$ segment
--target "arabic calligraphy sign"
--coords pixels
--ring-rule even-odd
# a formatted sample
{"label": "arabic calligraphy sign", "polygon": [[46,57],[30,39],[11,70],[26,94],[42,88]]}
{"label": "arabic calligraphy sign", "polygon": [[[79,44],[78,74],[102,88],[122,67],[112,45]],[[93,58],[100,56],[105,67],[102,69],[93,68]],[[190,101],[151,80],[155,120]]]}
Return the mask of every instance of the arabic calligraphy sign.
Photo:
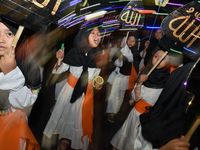
{"label": "arabic calligraphy sign", "polygon": [[144,9],[143,7],[142,0],[132,0],[134,1],[130,1],[122,11],[119,16],[119,20],[122,24],[122,29],[128,29],[135,28],[139,29],[143,27],[144,25],[144,21],[145,17],[144,14],[139,13],[137,10],[140,9]]}
{"label": "arabic calligraphy sign", "polygon": [[161,28],[163,32],[163,34],[170,38],[172,40],[181,45],[181,46],[178,47],[182,47],[182,51],[184,51],[183,48],[191,50],[198,56],[200,55],[200,9],[200,3],[196,0],[195,0],[176,10],[171,13],[163,20],[161,24]]}
{"label": "arabic calligraphy sign", "polygon": [[41,0],[37,0],[0,0],[0,14],[6,18],[18,24],[26,27],[31,29],[35,31],[41,30],[45,30],[47,26],[51,23],[57,24],[57,21],[63,17],[66,13],[66,10],[60,12],[60,10],[61,10],[69,5],[68,1],[61,2],[61,0]]}

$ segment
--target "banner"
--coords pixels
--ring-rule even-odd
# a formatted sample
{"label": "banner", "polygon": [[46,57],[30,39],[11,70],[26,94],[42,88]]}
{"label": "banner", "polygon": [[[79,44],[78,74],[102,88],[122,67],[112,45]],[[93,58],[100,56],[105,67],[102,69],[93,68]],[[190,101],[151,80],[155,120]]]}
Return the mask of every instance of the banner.
{"label": "banner", "polygon": [[197,59],[200,55],[200,3],[196,0],[195,0],[179,8],[171,13],[162,21],[161,26],[164,36],[165,37],[161,39],[161,42],[162,46],[168,49],[173,48],[171,49],[177,48],[175,49],[181,51],[185,54],[190,58],[194,60],[198,60]]}
{"label": "banner", "polygon": [[64,8],[69,7],[69,2],[66,0],[62,2],[60,1],[62,0],[45,0],[38,2],[40,1],[34,0],[0,0],[0,14],[7,19],[19,25],[25,26],[26,27],[34,31],[41,31],[45,30],[50,23],[58,24],[57,23],[57,21],[67,14],[66,11],[70,11]]}
{"label": "banner", "polygon": [[131,30],[133,28],[139,29],[143,27],[144,25],[145,15],[138,12],[137,10],[143,10],[144,8],[143,9],[143,4],[141,0],[132,0],[134,1],[130,1],[122,11],[119,16],[119,21],[120,21],[122,26],[120,27],[123,29],[129,29]]}

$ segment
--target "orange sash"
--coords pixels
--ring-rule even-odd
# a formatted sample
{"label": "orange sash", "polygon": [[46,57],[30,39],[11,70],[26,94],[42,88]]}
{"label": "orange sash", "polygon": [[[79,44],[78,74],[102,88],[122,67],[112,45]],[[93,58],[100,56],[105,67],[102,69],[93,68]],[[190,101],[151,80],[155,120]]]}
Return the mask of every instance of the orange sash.
{"label": "orange sash", "polygon": [[82,135],[81,139],[83,143],[83,138],[86,135],[88,135],[88,137],[91,143],[92,139],[93,127],[93,117],[94,115],[93,110],[94,104],[93,97],[94,99],[93,86],[93,79],[88,85],[87,87],[86,94],[84,98],[84,100],[82,110],[82,122],[83,136]]}
{"label": "orange sash", "polygon": [[[134,88],[135,82],[137,79],[137,73],[133,65],[132,66],[131,75],[129,77],[128,90],[132,91]],[[131,93],[130,92],[130,94],[131,94]]]}
{"label": "orange sash", "polygon": [[[29,127],[26,118],[26,113],[20,110],[16,110],[15,112],[10,112],[9,114],[5,114],[3,117],[1,114],[0,119],[0,149],[3,150],[18,150],[22,149],[22,147],[27,150],[40,150],[40,147],[34,136]],[[20,143],[20,141],[23,141],[23,143]]]}
{"label": "orange sash", "polygon": [[74,74],[70,73],[68,79],[67,78],[67,83],[73,88],[75,88],[75,86],[78,80],[79,79],[74,76],[72,75]]}
{"label": "orange sash", "polygon": [[[147,102],[142,99],[141,99],[137,102],[136,102],[134,106],[136,110],[142,114],[143,114],[146,110],[147,112],[146,107],[151,107],[153,106],[147,103]],[[176,69],[179,67],[170,67],[170,73]]]}
{"label": "orange sash", "polygon": [[141,72],[145,67],[144,65],[139,71]]}
{"label": "orange sash", "polygon": [[170,73],[171,73],[176,69],[180,67],[170,67]]}
{"label": "orange sash", "polygon": [[141,99],[137,102],[136,102],[134,106],[137,111],[142,114],[147,111],[146,108],[147,107],[152,107],[152,105],[148,104],[145,100]]}

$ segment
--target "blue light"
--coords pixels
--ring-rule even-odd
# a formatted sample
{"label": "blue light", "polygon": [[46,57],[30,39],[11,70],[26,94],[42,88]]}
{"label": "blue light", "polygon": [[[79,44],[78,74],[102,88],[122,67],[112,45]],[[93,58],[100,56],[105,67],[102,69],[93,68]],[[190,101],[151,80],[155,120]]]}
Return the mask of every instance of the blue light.
{"label": "blue light", "polygon": [[139,40],[139,42],[140,42],[145,39],[150,37],[151,36],[146,36],[148,37],[145,37]]}
{"label": "blue light", "polygon": [[118,27],[114,28],[112,28],[103,30],[102,32],[104,32],[114,30],[120,28]]}
{"label": "blue light", "polygon": [[160,29],[160,27],[152,26],[146,26],[147,29]]}
{"label": "blue light", "polygon": [[189,49],[185,47],[183,47],[184,49],[195,54],[196,54],[196,52]]}

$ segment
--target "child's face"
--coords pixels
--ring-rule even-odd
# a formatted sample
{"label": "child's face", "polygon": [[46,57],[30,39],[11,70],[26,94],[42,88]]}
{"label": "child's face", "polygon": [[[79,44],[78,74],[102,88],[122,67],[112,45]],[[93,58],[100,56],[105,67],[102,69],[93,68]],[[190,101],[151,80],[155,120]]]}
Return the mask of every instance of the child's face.
{"label": "child's face", "polygon": [[[155,65],[159,59],[163,56],[164,52],[165,51],[159,50],[153,55],[152,64]],[[166,56],[157,67],[157,69],[160,69],[166,67],[168,63],[168,58],[169,60],[168,56]]]}
{"label": "child's face", "polygon": [[134,36],[130,36],[127,41],[128,48],[129,47],[133,47],[135,45],[136,41],[135,37]]}
{"label": "child's face", "polygon": [[101,38],[99,37],[99,33],[100,33],[98,28],[94,28],[91,32],[88,38],[89,42],[89,45],[93,48],[97,47],[99,45]]}
{"label": "child's face", "polygon": [[161,40],[162,34],[162,30],[161,29],[157,29],[155,33],[155,38],[159,40],[160,38]]}
{"label": "child's face", "polygon": [[4,55],[4,53],[9,53],[10,48],[14,37],[14,35],[6,25],[4,25],[1,21],[0,24],[0,56]]}

